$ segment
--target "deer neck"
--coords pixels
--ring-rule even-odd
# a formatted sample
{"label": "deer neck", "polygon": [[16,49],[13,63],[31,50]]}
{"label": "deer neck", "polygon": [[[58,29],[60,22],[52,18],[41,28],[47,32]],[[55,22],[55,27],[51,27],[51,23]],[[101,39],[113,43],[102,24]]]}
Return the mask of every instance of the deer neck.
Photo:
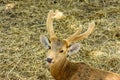
{"label": "deer neck", "polygon": [[[70,77],[73,73],[74,75],[75,70],[77,70],[77,66],[76,68],[77,64],[76,66],[75,63],[73,63],[67,60],[65,56],[63,59],[55,63],[51,66],[50,67],[50,71],[53,77],[57,80],[61,80],[62,77],[63,80],[67,80],[65,79],[69,80],[68,77]],[[70,71],[73,70],[74,69],[74,71]]]}

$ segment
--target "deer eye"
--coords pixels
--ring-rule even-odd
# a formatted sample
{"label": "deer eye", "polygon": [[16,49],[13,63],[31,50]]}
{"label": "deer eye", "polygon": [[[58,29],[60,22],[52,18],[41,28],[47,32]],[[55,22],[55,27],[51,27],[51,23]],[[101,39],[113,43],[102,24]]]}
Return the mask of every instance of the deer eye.
{"label": "deer eye", "polygon": [[48,46],[48,49],[51,49],[51,46]]}
{"label": "deer eye", "polygon": [[60,50],[60,53],[63,53],[64,51],[65,50]]}

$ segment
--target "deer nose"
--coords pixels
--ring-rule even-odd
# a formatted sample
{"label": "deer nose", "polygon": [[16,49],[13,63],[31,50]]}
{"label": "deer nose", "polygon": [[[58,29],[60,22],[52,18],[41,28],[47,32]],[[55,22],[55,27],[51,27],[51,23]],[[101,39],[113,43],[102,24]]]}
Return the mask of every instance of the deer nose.
{"label": "deer nose", "polygon": [[52,58],[47,58],[47,62],[50,63],[52,62]]}

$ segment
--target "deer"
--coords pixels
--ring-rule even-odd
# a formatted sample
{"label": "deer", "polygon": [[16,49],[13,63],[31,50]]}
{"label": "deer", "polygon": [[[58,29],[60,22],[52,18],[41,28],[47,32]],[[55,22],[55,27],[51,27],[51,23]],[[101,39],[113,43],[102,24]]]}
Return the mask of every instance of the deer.
{"label": "deer", "polygon": [[88,28],[85,32],[81,33],[82,29],[78,29],[75,33],[69,36],[68,38],[64,39],[59,39],[56,35],[53,28],[53,21],[56,20],[60,19],[64,16],[62,11],[57,10],[50,10],[48,13],[46,24],[47,29],[49,36],[49,38],[48,39],[45,35],[41,35],[40,38],[40,40],[41,42],[48,51],[46,55],[46,61],[47,63],[51,74],[55,80],[120,80],[120,75],[116,73],[103,70],[97,69],[94,68],[83,62],[75,62],[69,61],[67,57],[68,57],[79,51],[80,47],[80,44],[76,42],[79,40],[81,40],[87,38],[93,31],[95,26],[95,22],[93,21],[92,21],[88,24]]}

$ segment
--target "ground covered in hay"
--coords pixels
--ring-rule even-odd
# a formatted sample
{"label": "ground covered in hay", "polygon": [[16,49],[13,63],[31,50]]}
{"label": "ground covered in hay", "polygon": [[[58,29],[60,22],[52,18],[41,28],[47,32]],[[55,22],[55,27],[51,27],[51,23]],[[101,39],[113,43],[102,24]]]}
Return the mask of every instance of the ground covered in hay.
{"label": "ground covered in hay", "polygon": [[80,41],[81,45],[81,50],[75,55],[71,57],[70,58],[71,61],[77,61],[75,62],[81,61],[86,63],[96,68],[109,71],[115,72],[120,74],[120,0],[0,0],[0,80],[53,80],[53,79],[50,74],[46,65],[45,56],[47,51],[44,49],[39,40],[40,35],[43,34],[48,36],[48,34],[46,30],[46,26],[45,22],[46,22],[47,13],[52,9],[54,10],[57,9],[65,13],[65,18],[61,20],[57,21],[54,22],[54,26],[56,34],[61,38],[65,38],[76,31],[79,27],[82,27],[84,32],[88,28],[87,24],[92,21],[95,21],[96,26],[94,31],[87,39]]}

